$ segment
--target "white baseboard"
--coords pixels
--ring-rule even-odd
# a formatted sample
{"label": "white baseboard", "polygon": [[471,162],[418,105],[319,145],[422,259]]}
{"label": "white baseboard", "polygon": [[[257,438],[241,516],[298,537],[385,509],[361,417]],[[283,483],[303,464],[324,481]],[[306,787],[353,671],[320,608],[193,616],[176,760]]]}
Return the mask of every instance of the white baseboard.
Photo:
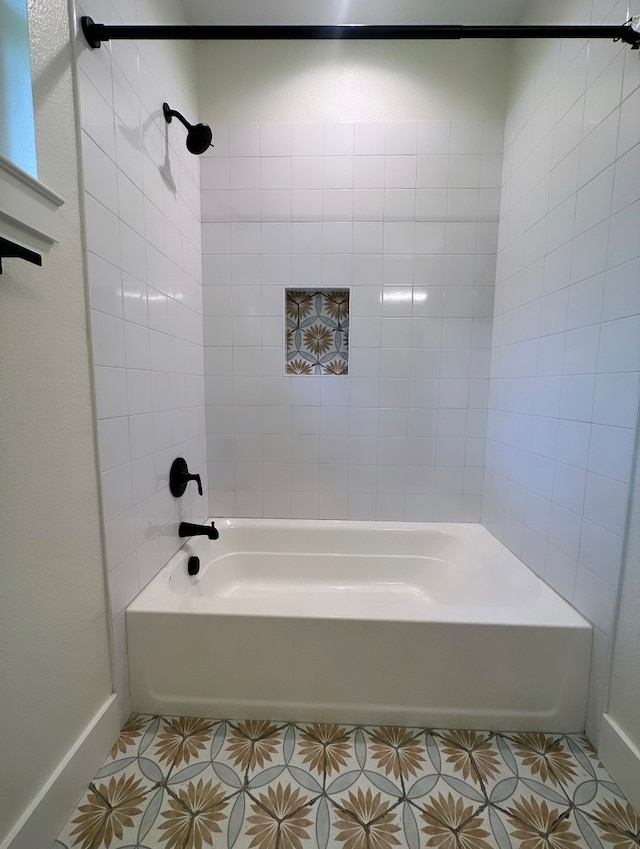
{"label": "white baseboard", "polygon": [[640,811],[640,751],[608,713],[604,713],[598,755],[603,764],[629,801],[636,809]]}
{"label": "white baseboard", "polygon": [[104,761],[120,731],[120,720],[116,694],[112,694],[104,703],[68,751],[46,783],[2,843],[0,849],[49,849],[88,785]]}

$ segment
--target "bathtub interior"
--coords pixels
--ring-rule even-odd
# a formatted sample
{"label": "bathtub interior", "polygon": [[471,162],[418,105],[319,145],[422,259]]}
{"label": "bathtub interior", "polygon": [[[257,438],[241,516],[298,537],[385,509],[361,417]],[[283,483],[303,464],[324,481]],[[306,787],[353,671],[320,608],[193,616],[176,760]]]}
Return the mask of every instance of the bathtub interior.
{"label": "bathtub interior", "polygon": [[[585,622],[480,524],[345,522],[290,520],[226,520],[219,522],[220,538],[215,542],[193,536],[164,571],[158,580],[176,596],[192,598],[194,607],[199,599],[219,612],[252,613],[258,615],[292,615],[381,618],[407,620],[438,619],[540,622],[552,623],[569,618],[580,628]],[[202,567],[196,577],[188,575],[187,558],[198,555]]]}

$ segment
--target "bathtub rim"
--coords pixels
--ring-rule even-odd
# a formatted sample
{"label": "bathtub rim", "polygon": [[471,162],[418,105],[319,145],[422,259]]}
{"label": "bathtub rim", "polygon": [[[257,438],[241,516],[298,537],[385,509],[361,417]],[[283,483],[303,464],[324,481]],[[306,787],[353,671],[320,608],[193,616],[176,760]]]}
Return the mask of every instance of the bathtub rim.
{"label": "bathtub rim", "polygon": [[[204,537],[188,537],[182,546],[130,604],[127,609],[137,613],[168,613],[230,617],[245,616],[306,620],[315,618],[341,621],[347,619],[363,622],[429,622],[483,625],[490,627],[498,625],[549,628],[572,628],[591,631],[593,626],[565,599],[495,537],[489,530],[479,523],[414,522],[237,518],[228,517],[214,521],[220,530],[265,528],[276,529],[309,530],[392,531],[407,534],[429,531],[467,539],[479,534],[504,558],[516,568],[525,569],[540,587],[541,595],[533,602],[519,606],[507,605],[438,604],[431,607],[429,617],[376,615],[336,615],[290,612],[276,606],[243,608],[240,600],[181,595],[169,587],[169,577],[174,570],[184,565],[190,556],[200,556],[216,543]],[[202,568],[206,569],[216,562],[214,558]]]}

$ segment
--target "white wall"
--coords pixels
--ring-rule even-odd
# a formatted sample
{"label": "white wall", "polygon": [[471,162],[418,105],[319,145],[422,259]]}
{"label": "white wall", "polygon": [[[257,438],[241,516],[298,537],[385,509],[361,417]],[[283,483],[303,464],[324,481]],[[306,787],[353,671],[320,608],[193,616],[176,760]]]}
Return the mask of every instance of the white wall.
{"label": "white wall", "polygon": [[66,199],[61,211],[61,239],[44,257],[43,269],[15,260],[4,260],[0,285],[0,453],[3,461],[0,488],[0,621],[0,699],[2,766],[0,773],[0,844],[111,693],[107,616],[99,518],[99,500],[94,437],[78,189],[75,122],[67,3],[60,0],[30,4],[35,108],[40,179]]}
{"label": "white wall", "polygon": [[[82,127],[83,182],[102,495],[109,588],[113,621],[116,684],[123,718],[130,712],[124,613],[127,604],[180,547],[176,524],[182,519],[203,520],[208,513],[207,498],[200,499],[193,483],[179,502],[171,496],[168,487],[169,470],[174,457],[185,456],[191,471],[200,473],[206,490],[206,474],[200,230],[199,161],[186,150],[184,129],[176,120],[168,127],[161,112],[164,100],[195,122],[198,112],[193,45],[177,42],[117,42],[92,51],[79,40],[78,72]],[[160,23],[182,19],[180,2],[137,2],[134,15],[131,4],[89,0],[78,4],[77,14],[90,14],[96,21]]]}
{"label": "white wall", "polygon": [[[215,147],[202,161],[203,235],[209,472],[212,515],[367,519],[479,521],[480,516],[492,306],[503,126],[504,45],[468,45],[445,49],[440,45],[289,44],[206,44],[199,47],[201,113],[213,122]],[[350,363],[348,377],[284,377],[284,288],[351,286]]]}
{"label": "white wall", "polygon": [[601,743],[599,754],[605,765],[633,805],[640,806],[640,686],[640,621],[638,615],[640,600],[640,462],[637,454],[635,463],[628,535],[619,590],[619,599],[615,632],[612,641],[611,672],[609,686],[607,711],[604,718]]}
{"label": "white wall", "polygon": [[[604,41],[582,42],[547,41],[515,45],[506,131],[490,396],[484,524],[594,624],[594,647],[587,731],[595,742],[603,710],[608,652],[621,559],[637,413],[640,361],[639,219],[640,215],[638,125],[640,57],[629,48]],[[627,19],[627,2],[587,1],[573,4],[530,3],[528,20],[535,22],[619,22]]]}
{"label": "white wall", "polygon": [[[625,561],[624,579],[621,584],[619,617],[614,648],[610,704],[609,711],[623,728],[636,747],[640,751],[640,716],[637,708],[640,703],[640,633],[637,613],[640,602],[640,561],[638,524],[640,513],[635,502],[636,508],[633,514],[628,549]],[[636,492],[639,487],[636,479]]]}
{"label": "white wall", "polygon": [[346,42],[205,42],[198,46],[198,70],[202,119],[212,122],[364,122],[465,118],[469,120],[503,120],[507,79],[507,45],[505,41],[488,41],[441,42],[416,41]]}

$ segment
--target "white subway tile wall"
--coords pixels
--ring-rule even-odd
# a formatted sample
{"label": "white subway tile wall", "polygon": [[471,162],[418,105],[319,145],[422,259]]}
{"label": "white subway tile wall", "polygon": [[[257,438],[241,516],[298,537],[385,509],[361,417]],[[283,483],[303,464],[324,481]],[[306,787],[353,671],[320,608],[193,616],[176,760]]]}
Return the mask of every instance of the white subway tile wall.
{"label": "white subway tile wall", "polygon": [[[504,175],[496,285],[483,516],[486,526],[595,625],[595,640],[587,732],[597,742],[608,663],[607,658],[619,575],[638,406],[640,359],[640,206],[638,188],[640,150],[637,120],[640,77],[636,54],[607,43],[554,43],[537,45],[516,58],[516,85],[506,121]],[[593,2],[593,23],[627,19],[627,3]],[[518,77],[520,63],[528,71]]]}
{"label": "white subway tile wall", "polygon": [[[501,121],[437,121],[379,123],[215,125],[213,149],[201,159],[202,227],[207,422],[211,515],[297,518],[480,521],[481,511],[503,126]],[[285,376],[285,288],[350,287],[349,376]]]}
{"label": "white subway tile wall", "polygon": [[[102,494],[110,602],[113,621],[115,678],[123,719],[130,714],[124,619],[124,608],[180,546],[176,523],[181,519],[200,521],[208,515],[207,498],[199,499],[193,486],[178,503],[168,492],[168,471],[175,456],[185,456],[192,471],[200,473],[206,490],[206,453],[200,227],[199,161],[186,151],[184,130],[176,121],[168,128],[161,113],[163,100],[195,120],[197,111],[195,64],[191,48],[178,44],[115,42],[90,52],[79,39],[78,74],[82,123],[82,148],[89,287]],[[183,14],[164,3],[165,21],[157,4],[150,1],[123,8],[127,22],[168,22]],[[120,21],[113,3],[88,0],[76,10],[100,20]]]}

